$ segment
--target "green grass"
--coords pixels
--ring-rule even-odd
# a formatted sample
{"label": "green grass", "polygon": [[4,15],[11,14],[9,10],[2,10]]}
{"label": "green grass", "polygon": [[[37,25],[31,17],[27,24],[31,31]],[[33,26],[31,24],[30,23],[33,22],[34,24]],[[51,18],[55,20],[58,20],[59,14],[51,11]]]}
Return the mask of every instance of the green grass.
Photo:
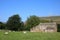
{"label": "green grass", "polygon": [[31,32],[27,32],[25,35],[23,32],[9,32],[9,34],[7,35],[4,34],[4,32],[0,32],[0,40],[60,40],[60,33],[46,33],[34,32],[35,33]]}

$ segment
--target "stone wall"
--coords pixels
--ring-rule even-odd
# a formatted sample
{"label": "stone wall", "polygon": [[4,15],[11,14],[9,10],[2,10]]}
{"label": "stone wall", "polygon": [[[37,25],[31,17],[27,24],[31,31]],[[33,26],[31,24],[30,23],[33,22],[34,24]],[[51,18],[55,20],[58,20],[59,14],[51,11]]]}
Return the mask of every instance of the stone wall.
{"label": "stone wall", "polygon": [[38,25],[30,29],[31,32],[57,32],[57,25],[54,21],[53,23],[41,23]]}

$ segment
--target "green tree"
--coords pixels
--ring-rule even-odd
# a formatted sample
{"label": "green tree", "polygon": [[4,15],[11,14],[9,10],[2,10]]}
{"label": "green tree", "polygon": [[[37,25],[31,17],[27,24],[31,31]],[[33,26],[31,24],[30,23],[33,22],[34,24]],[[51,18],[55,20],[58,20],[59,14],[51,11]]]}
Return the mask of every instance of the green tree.
{"label": "green tree", "polygon": [[6,25],[4,23],[0,22],[0,29],[5,29]]}
{"label": "green tree", "polygon": [[15,31],[19,30],[19,29],[21,26],[21,17],[20,19],[19,15],[14,15],[10,17],[9,18],[6,25],[7,25],[7,29],[11,30],[15,30]]}
{"label": "green tree", "polygon": [[21,22],[21,25],[19,29],[22,31],[25,30],[24,22]]}
{"label": "green tree", "polygon": [[40,22],[40,18],[34,15],[32,16],[30,16],[27,20],[25,25],[27,30],[31,30],[29,29],[39,24]]}

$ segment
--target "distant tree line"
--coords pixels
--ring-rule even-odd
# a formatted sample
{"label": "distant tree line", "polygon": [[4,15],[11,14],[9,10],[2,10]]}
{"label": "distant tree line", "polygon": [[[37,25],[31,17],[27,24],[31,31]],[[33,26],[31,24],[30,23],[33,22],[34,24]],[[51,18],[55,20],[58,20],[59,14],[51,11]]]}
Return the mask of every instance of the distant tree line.
{"label": "distant tree line", "polygon": [[28,19],[24,22],[22,21],[20,16],[17,14],[15,15],[14,15],[10,17],[9,18],[7,22],[6,23],[0,22],[0,29],[4,30],[8,30],[17,31],[26,31],[24,30],[28,31],[33,27],[37,25],[42,22],[42,23],[47,22],[51,22],[48,20],[41,20],[40,17],[33,15],[27,18]]}

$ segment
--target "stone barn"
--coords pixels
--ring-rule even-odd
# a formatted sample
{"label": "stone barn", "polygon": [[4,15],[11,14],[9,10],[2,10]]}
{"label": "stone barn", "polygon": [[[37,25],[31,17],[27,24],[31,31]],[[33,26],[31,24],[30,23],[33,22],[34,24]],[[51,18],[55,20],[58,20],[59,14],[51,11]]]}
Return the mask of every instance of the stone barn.
{"label": "stone barn", "polygon": [[53,23],[41,23],[38,25],[30,29],[31,32],[57,32],[57,25],[54,21]]}

